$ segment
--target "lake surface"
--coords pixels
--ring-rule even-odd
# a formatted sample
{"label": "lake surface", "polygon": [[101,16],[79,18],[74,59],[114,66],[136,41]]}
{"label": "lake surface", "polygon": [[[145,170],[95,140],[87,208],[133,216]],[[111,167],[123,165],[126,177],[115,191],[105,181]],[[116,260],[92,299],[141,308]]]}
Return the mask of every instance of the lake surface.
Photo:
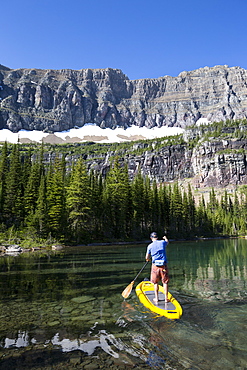
{"label": "lake surface", "polygon": [[[214,240],[195,242],[170,242],[167,250],[170,275],[169,289],[183,306],[183,316],[178,320],[170,320],[151,313],[137,300],[134,288],[128,300],[123,300],[121,292],[134,278],[144,264],[146,245],[132,245],[69,247],[57,252],[45,252],[23,253],[17,256],[0,256],[0,369],[70,369],[74,368],[87,369],[191,369],[247,369],[247,347],[246,340],[247,318],[247,240],[233,239],[231,240]],[[137,283],[143,279],[149,277],[150,264],[137,279]]]}

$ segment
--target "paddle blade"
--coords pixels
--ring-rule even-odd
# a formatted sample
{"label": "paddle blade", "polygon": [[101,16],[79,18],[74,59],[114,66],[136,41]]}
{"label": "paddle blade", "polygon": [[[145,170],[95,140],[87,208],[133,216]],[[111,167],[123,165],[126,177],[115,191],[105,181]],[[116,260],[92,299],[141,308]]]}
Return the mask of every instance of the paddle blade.
{"label": "paddle blade", "polygon": [[129,297],[127,296],[129,296],[131,292],[133,287],[134,281],[132,281],[124,290],[122,293],[123,298],[125,298],[125,299]]}

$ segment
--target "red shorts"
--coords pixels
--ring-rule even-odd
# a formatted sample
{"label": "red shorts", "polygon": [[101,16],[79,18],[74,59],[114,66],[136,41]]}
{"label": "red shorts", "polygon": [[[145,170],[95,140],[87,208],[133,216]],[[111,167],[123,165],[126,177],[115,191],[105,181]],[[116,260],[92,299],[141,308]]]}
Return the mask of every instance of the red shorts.
{"label": "red shorts", "polygon": [[152,264],[150,280],[152,283],[156,284],[160,281],[162,281],[162,283],[167,283],[169,282],[169,278],[167,265],[161,266],[157,266],[154,264]]}

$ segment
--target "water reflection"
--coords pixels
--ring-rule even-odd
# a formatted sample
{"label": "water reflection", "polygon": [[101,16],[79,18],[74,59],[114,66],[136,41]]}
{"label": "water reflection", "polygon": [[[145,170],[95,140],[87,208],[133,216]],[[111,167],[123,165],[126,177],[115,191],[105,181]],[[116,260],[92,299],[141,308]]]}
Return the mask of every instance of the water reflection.
{"label": "water reflection", "polygon": [[[99,347],[107,353],[115,358],[119,357],[118,353],[113,350],[114,347],[120,350],[122,350],[124,346],[112,334],[108,334],[105,330],[100,330],[98,334],[94,339],[88,340],[88,335],[85,339],[80,338],[76,339],[62,338],[60,340],[60,334],[56,333],[50,340],[45,340],[44,345],[52,344],[54,346],[59,347],[64,352],[70,352],[76,350],[80,350],[90,355],[94,353],[97,347]],[[17,338],[5,338],[4,348],[15,348],[26,347],[32,344],[37,344],[38,340],[33,337],[31,339],[28,332],[18,332]],[[132,351],[132,354],[138,355]]]}
{"label": "water reflection", "polygon": [[[6,348],[17,347],[15,348],[25,347],[29,345],[30,343],[28,333],[19,331],[16,338],[13,339],[6,337],[4,342],[3,347]],[[36,340],[32,338],[31,341],[31,343],[36,343]]]}
{"label": "water reflection", "polygon": [[204,242],[192,243],[185,244],[182,255],[184,265],[183,276],[183,289],[191,292],[205,298],[211,299],[222,300],[226,301],[230,299],[245,299],[247,294],[246,282],[247,272],[247,245],[246,240],[233,239],[235,240],[216,240]]}

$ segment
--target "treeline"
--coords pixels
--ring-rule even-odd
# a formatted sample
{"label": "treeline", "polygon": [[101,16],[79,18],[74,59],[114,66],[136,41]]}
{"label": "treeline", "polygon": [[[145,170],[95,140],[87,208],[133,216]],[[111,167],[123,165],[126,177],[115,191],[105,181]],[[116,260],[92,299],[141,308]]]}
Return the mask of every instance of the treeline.
{"label": "treeline", "polygon": [[202,196],[197,206],[190,186],[183,191],[177,183],[171,185],[151,183],[147,177],[143,177],[141,173],[137,173],[133,181],[129,180],[127,166],[121,166],[116,158],[105,178],[98,174],[88,172],[83,159],[77,160],[69,171],[66,167],[65,157],[58,156],[45,167],[43,158],[44,154],[43,145],[33,162],[31,152],[24,154],[19,152],[20,144],[13,145],[10,150],[5,142],[2,148],[0,160],[0,231],[4,236],[11,231],[40,240],[54,239],[61,242],[74,243],[87,243],[91,241],[141,240],[148,237],[150,231],[155,230],[161,234],[166,233],[171,238],[190,238],[196,236],[236,235],[247,234],[246,226],[247,212],[247,192],[244,186],[242,192],[231,197],[226,191],[219,201],[212,188],[207,203]]}

